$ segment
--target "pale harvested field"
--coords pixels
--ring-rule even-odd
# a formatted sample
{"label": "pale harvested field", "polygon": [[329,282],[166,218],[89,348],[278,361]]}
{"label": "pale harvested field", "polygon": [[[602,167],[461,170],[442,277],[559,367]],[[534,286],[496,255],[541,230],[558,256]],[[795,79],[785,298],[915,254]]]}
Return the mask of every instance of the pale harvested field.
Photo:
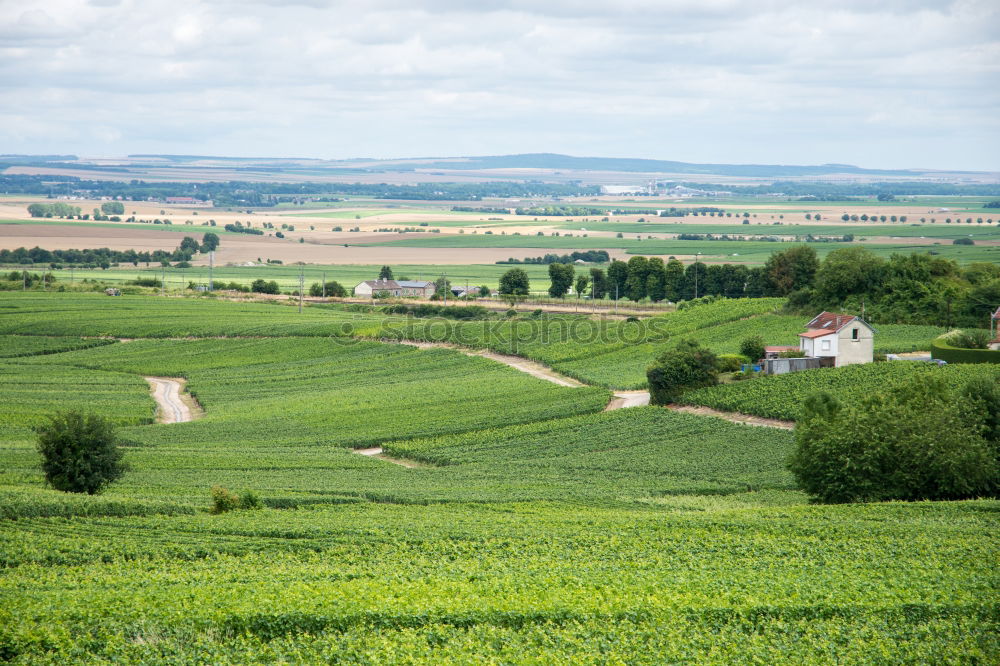
{"label": "pale harvested field", "polygon": [[[390,240],[413,236],[394,234],[363,234],[344,232],[338,235],[339,244],[319,244],[309,241],[305,243],[265,236],[224,236],[215,257],[216,265],[271,259],[278,259],[286,263],[300,261],[319,264],[376,264],[380,263],[449,265],[488,264],[514,256],[520,258],[536,256],[545,251],[534,248],[420,248],[398,247],[359,247],[350,243]],[[39,246],[48,249],[78,249],[106,247],[110,249],[146,251],[176,249],[184,235],[177,232],[126,228],[55,225],[32,225],[0,224],[0,250]],[[205,228],[192,226],[190,235],[199,239]],[[627,257],[622,250],[608,249],[613,257]],[[193,264],[207,264],[207,259],[199,256]]]}

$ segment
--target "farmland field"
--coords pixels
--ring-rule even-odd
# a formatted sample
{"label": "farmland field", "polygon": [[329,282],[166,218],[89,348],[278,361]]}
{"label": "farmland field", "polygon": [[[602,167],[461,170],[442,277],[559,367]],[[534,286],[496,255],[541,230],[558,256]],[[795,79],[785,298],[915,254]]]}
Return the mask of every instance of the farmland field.
{"label": "farmland field", "polygon": [[700,389],[685,394],[682,401],[687,404],[702,405],[724,410],[741,412],[771,418],[796,420],[801,404],[801,398],[813,392],[828,391],[841,396],[848,401],[857,400],[889,384],[916,376],[929,377],[941,377],[956,388],[972,377],[981,375],[991,377],[1000,376],[1000,368],[992,364],[969,365],[960,364],[944,367],[916,361],[894,361],[886,363],[866,364],[764,377],[748,381]]}
{"label": "farmland field", "polygon": [[[773,313],[780,300],[720,301],[645,320],[642,326],[577,318],[505,321],[489,337],[481,322],[449,323],[325,308],[154,297],[7,293],[0,302],[0,339],[4,353],[0,382],[0,656],[15,663],[622,663],[994,663],[1000,656],[995,558],[999,503],[989,500],[830,506],[810,506],[783,464],[792,447],[792,433],[648,407],[605,412],[606,388],[564,388],[453,349],[423,349],[368,340],[406,333],[524,354],[608,386],[630,385],[657,346],[676,336],[702,337],[725,350],[741,324],[777,337],[797,322]],[[77,407],[104,413],[119,425],[129,471],[99,496],[76,496],[45,488],[31,428],[55,410]],[[191,423],[155,424],[145,375],[184,377],[205,414]],[[208,512],[212,485],[256,493],[263,507],[215,515]],[[351,452],[361,446],[382,446],[386,455],[417,464],[413,469]],[[904,346],[937,329],[903,327],[888,334]],[[581,340],[567,326],[584,321],[598,333]],[[918,371],[968,375],[961,367],[919,367]],[[912,364],[876,364],[903,374]]]}
{"label": "farmland field", "polygon": [[[426,237],[418,237],[366,244],[381,247],[434,248],[537,248],[541,250],[574,250],[615,248],[624,250],[629,254],[691,257],[698,253],[710,257],[724,258],[731,263],[761,264],[773,251],[782,249],[782,243],[755,240],[737,241],[716,241],[626,237],[622,239],[584,235],[580,232],[571,236],[549,236],[481,234],[446,235],[433,234]],[[955,246],[946,241],[936,247],[902,240],[895,243],[838,243],[816,243],[814,247],[821,258],[830,252],[839,248],[862,244],[876,254],[887,257],[893,253],[934,250],[940,256],[961,262],[996,261],[1000,255],[1000,246]],[[635,236],[656,233],[652,228]]]}

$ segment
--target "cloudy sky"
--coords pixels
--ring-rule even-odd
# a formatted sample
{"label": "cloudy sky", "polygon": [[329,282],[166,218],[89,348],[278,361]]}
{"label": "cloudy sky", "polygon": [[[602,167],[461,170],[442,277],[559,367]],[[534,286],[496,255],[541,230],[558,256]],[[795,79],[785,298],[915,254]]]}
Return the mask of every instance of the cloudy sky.
{"label": "cloudy sky", "polygon": [[738,163],[851,163],[867,166],[1000,170],[1000,3],[995,0],[801,0],[366,0],[0,0],[0,153],[74,153],[87,156],[113,156],[142,152],[337,158],[478,155],[536,152]]}

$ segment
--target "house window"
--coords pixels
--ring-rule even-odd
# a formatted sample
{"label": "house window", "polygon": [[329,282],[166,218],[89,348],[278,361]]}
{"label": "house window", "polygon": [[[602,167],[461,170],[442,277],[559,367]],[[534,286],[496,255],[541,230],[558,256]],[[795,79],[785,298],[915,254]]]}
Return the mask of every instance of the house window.
{"label": "house window", "polygon": [[830,349],[830,341],[828,340],[822,340],[821,343],[821,350],[824,351],[829,351]]}
{"label": "house window", "polygon": [[854,328],[853,330],[852,328],[852,340],[856,340],[855,341],[859,340],[859,330],[858,328]]}

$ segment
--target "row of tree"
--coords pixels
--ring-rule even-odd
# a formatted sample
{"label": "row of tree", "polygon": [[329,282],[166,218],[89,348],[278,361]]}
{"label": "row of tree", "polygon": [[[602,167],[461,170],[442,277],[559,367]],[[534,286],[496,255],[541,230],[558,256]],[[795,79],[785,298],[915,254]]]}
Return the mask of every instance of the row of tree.
{"label": "row of tree", "polygon": [[219,236],[212,232],[206,232],[201,243],[191,237],[185,237],[178,248],[172,252],[162,250],[148,251],[124,250],[114,250],[107,248],[83,249],[49,250],[37,247],[29,249],[22,247],[12,250],[0,248],[0,264],[29,265],[37,264],[94,266],[108,269],[113,264],[130,263],[136,266],[142,264],[190,261],[195,253],[214,251],[219,245]]}
{"label": "row of tree", "polygon": [[535,264],[546,265],[556,263],[572,263],[577,261],[581,261],[591,263],[607,263],[610,259],[610,254],[605,250],[587,250],[585,251],[575,251],[569,254],[559,255],[552,253],[548,253],[543,256],[537,257],[528,257],[523,259],[509,258],[505,261],[498,261],[497,264]]}
{"label": "row of tree", "polygon": [[[874,322],[986,327],[990,313],[1000,305],[1000,264],[981,262],[962,267],[954,261],[922,253],[896,254],[885,260],[864,247],[834,249],[821,263],[815,250],[807,245],[798,245],[772,253],[763,266],[752,267],[736,264],[707,264],[695,261],[686,265],[675,258],[633,256],[626,262],[614,259],[606,270],[592,267],[586,275],[576,275],[572,263],[549,264],[549,295],[563,298],[573,286],[578,296],[587,294],[594,298],[666,301],[688,300],[709,295],[728,297],[788,297],[791,311],[841,310],[863,313]],[[526,272],[513,268],[500,279],[500,294],[528,295],[530,286]]]}

